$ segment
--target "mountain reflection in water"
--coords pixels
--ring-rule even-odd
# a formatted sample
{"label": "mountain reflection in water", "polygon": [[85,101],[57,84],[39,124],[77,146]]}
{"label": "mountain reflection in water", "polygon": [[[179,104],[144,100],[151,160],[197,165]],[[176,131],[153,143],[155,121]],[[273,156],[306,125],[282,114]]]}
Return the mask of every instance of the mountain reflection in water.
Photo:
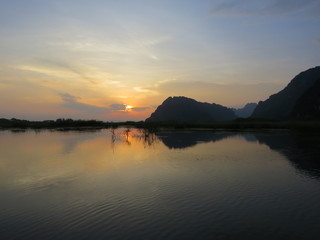
{"label": "mountain reflection in water", "polygon": [[188,130],[171,131],[167,130],[123,128],[92,131],[14,131],[0,131],[0,239],[182,239],[316,239],[320,234],[319,226],[320,210],[320,168],[318,159],[320,155],[320,136],[283,132],[250,132],[244,133],[201,130],[194,131]]}
{"label": "mountain reflection in water", "polygon": [[182,149],[194,146],[198,144],[209,142],[216,142],[225,139],[225,138],[239,136],[243,138],[247,141],[256,142],[266,145],[272,150],[279,152],[289,160],[296,169],[312,177],[316,177],[320,178],[320,135],[314,135],[282,133],[243,133],[221,132],[199,131],[159,131],[161,132],[152,133],[170,149]]}
{"label": "mountain reflection in water", "polygon": [[311,177],[315,177],[320,178],[320,135],[292,134],[285,134],[256,134],[254,135],[259,142],[259,143],[267,145],[271,149],[280,153],[288,159],[296,169],[305,174]]}

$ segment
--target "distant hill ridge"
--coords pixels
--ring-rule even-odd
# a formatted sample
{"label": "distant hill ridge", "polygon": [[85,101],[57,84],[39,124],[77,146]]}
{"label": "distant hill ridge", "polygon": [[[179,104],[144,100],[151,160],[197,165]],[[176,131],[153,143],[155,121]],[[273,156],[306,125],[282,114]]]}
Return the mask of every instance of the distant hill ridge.
{"label": "distant hill ridge", "polygon": [[242,118],[247,118],[251,116],[257,105],[257,103],[247,103],[243,108],[237,109],[233,109],[237,117]]}
{"label": "distant hill ridge", "polygon": [[[255,109],[251,117],[254,118],[279,119],[305,118],[305,113],[308,114],[309,118],[313,118],[315,114],[319,114],[320,107],[319,102],[317,104],[317,98],[319,101],[319,88],[320,74],[320,67],[318,66],[302,72],[292,79],[292,80],[284,89],[277,93],[272,95],[265,101],[260,101],[258,105]],[[314,98],[308,98],[309,94],[307,93],[308,91],[313,94]],[[308,108],[312,106],[308,113],[303,109]]]}
{"label": "distant hill ridge", "polygon": [[267,100],[257,103],[250,103],[240,109],[231,109],[215,103],[203,103],[187,97],[169,97],[162,103],[150,117],[146,119],[146,122],[177,121],[178,122],[199,122],[222,121],[228,121],[236,119],[238,117],[242,118],[271,119],[279,120],[298,119],[308,120],[311,119],[320,119],[320,65],[302,72],[292,79],[288,85],[282,90],[277,93],[270,96]]}
{"label": "distant hill ridge", "polygon": [[156,110],[150,117],[146,119],[146,122],[176,121],[177,122],[199,122],[222,121],[228,121],[236,119],[236,116],[233,110],[218,104],[214,104],[199,102],[193,99],[185,97],[179,96],[179,97],[176,96],[172,97],[168,97]]}

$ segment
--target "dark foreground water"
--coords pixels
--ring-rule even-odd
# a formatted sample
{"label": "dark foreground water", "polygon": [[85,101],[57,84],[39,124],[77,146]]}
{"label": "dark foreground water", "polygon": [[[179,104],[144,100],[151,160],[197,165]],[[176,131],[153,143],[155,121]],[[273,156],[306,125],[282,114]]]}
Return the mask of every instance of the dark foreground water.
{"label": "dark foreground water", "polygon": [[204,131],[158,132],[154,134],[134,129],[118,129],[86,132],[60,132],[40,131],[16,132],[0,131],[0,239],[179,239],[320,239],[320,136],[283,133],[228,133]]}

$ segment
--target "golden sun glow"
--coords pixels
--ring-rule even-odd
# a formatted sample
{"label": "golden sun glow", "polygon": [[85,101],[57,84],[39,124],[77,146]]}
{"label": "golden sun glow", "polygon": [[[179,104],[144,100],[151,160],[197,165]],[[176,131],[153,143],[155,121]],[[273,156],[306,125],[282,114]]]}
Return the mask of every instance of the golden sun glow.
{"label": "golden sun glow", "polygon": [[130,105],[126,105],[126,111],[130,111],[133,107]]}

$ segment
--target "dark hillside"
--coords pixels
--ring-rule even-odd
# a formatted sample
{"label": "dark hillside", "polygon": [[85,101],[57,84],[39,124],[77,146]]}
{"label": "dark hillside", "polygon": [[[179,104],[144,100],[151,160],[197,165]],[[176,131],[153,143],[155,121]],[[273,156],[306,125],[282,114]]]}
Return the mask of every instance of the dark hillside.
{"label": "dark hillside", "polygon": [[252,114],[252,118],[278,119],[288,119],[293,118],[293,110],[299,98],[310,88],[311,88],[320,77],[320,67],[316,67],[298,74],[282,91],[270,96],[266,101],[260,101],[258,105]]}
{"label": "dark hillside", "polygon": [[236,118],[236,116],[232,110],[226,107],[216,104],[202,103],[190,98],[184,97],[169,97],[162,103],[150,117],[146,119],[146,122],[176,121],[177,122],[199,122],[222,121],[227,121],[232,120]]}

